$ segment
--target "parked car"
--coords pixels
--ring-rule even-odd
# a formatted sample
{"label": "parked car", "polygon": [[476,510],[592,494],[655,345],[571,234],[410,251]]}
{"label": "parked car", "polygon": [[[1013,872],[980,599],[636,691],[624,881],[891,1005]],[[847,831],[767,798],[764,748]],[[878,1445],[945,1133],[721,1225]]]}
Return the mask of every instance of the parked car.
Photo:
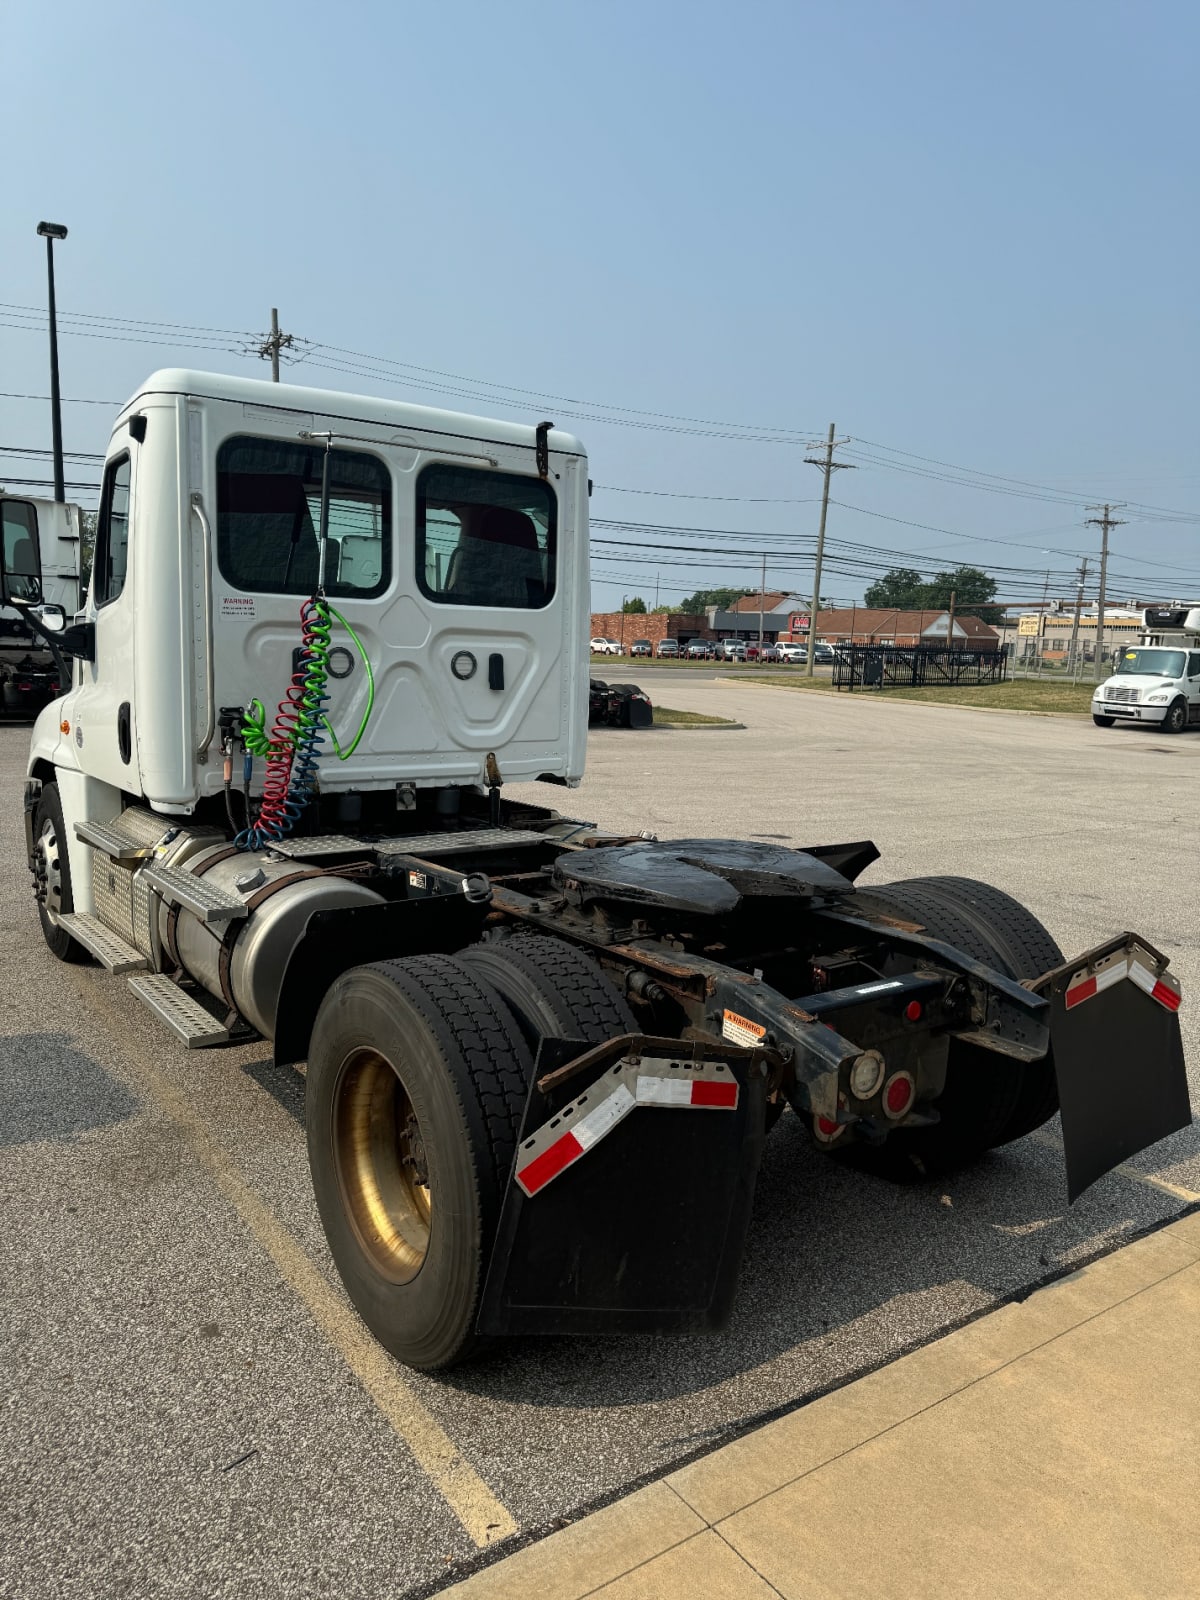
{"label": "parked car", "polygon": [[678,641],[670,637],[659,641],[656,654],[661,658],[678,658],[681,652]]}
{"label": "parked car", "polygon": [[760,664],[771,663],[779,663],[783,660],[779,647],[773,644],[765,644],[758,650],[757,659]]}
{"label": "parked car", "polygon": [[807,661],[807,649],[805,645],[794,643],[783,643],[778,646],[779,655],[782,662],[797,663],[803,663]]}
{"label": "parked car", "polygon": [[832,664],[837,657],[837,652],[833,646],[823,642],[817,642],[814,647],[814,664]]}
{"label": "parked car", "polygon": [[714,647],[710,641],[700,640],[693,640],[686,646],[686,656],[690,659],[696,659],[703,660],[712,659],[714,654]]}
{"label": "parked car", "polygon": [[631,657],[649,657],[653,655],[653,648],[650,640],[644,639],[635,639],[631,644],[629,653]]}
{"label": "parked car", "polygon": [[722,652],[725,660],[743,662],[747,660],[746,646],[741,642],[734,640],[725,640],[722,646]]}
{"label": "parked car", "polygon": [[623,654],[622,646],[619,641],[602,637],[592,638],[590,645],[591,654],[614,655],[619,656]]}

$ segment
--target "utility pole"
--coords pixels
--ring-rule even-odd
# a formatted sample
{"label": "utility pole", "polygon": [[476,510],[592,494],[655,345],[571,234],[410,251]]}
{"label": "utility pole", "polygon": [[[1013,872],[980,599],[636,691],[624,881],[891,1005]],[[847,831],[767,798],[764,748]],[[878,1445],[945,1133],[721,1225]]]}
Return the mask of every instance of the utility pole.
{"label": "utility pole", "polygon": [[762,564],[760,588],[759,625],[759,642],[760,658],[764,640],[764,618],[766,563],[766,553],[762,557]]}
{"label": "utility pole", "polygon": [[252,352],[263,359],[271,359],[272,381],[276,383],[280,382],[280,350],[293,348],[295,341],[294,335],[280,332],[277,307],[271,309],[271,335],[260,344],[253,347]]}
{"label": "utility pole", "polygon": [[654,609],[657,614],[659,606],[659,594],[660,572],[656,572],[655,597]]}
{"label": "utility pole", "polygon": [[804,461],[822,470],[824,479],[814,573],[814,589],[809,634],[809,646],[807,654],[806,675],[810,677],[814,676],[816,631],[820,605],[820,595],[825,533],[832,471],[850,468],[852,464],[833,461],[833,453],[837,443],[846,441],[835,441],[835,423],[830,423],[823,457],[805,456]]}
{"label": "utility pole", "polygon": [[1039,621],[1038,652],[1037,676],[1042,674],[1045,650],[1045,641],[1050,575],[1051,571],[1047,570],[1044,583],[1043,598]]}
{"label": "utility pole", "polygon": [[953,648],[953,638],[955,615],[956,595],[956,591],[952,590],[951,593],[948,613],[947,636],[947,649]]}
{"label": "utility pole", "polygon": [[1079,570],[1077,594],[1069,650],[1069,667],[1073,682],[1077,681],[1078,655],[1078,641],[1082,603],[1087,572],[1087,558],[1083,557]]}
{"label": "utility pole", "polygon": [[1094,681],[1099,682],[1103,676],[1102,669],[1103,638],[1108,550],[1108,540],[1110,529],[1124,524],[1124,519],[1114,518],[1111,514],[1112,507],[1108,502],[1102,506],[1090,506],[1085,509],[1092,511],[1101,511],[1101,515],[1087,518],[1084,525],[1094,525],[1102,528],[1102,538],[1097,610],[1097,624],[1094,669]]}

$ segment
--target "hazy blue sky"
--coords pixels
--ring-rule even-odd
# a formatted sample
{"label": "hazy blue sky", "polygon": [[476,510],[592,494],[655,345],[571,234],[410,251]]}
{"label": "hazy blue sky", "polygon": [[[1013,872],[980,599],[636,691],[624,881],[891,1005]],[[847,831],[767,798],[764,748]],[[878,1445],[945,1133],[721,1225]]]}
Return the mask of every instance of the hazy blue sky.
{"label": "hazy blue sky", "polygon": [[[638,591],[672,600],[701,581],[757,581],[759,547],[774,552],[767,583],[806,588],[820,481],[797,438],[769,442],[594,421],[599,404],[818,435],[835,419],[859,468],[837,478],[831,540],[887,548],[923,567],[962,559],[1005,568],[1005,597],[1041,596],[1044,567],[1064,574],[1096,539],[1082,524],[1084,502],[1107,497],[1188,514],[1184,521],[1136,509],[1115,536],[1113,598],[1200,596],[1200,465],[1197,461],[1197,7],[1181,3],[903,4],[524,3],[392,4],[163,3],[123,11],[65,0],[9,9],[5,20],[3,302],[44,306],[43,216],[70,226],[58,256],[60,312],[260,331],[277,303],[285,327],[316,342],[475,379],[374,378],[326,369],[361,362],[313,349],[296,380],[570,426],[590,448],[595,517],[754,533],[755,539],[595,530],[634,547],[595,546],[597,603]],[[77,336],[62,330],[64,394],[119,401],[154,366],[184,364],[267,375],[222,335],[208,349]],[[0,390],[46,394],[45,332],[0,309]],[[47,446],[48,406],[0,398],[0,444]],[[1046,486],[1060,497],[981,492],[892,450]],[[103,450],[110,416],[104,406],[66,406],[67,447]],[[844,554],[823,587],[836,597],[862,595]],[[746,558],[652,551],[652,544],[746,548]],[[510,391],[489,401],[438,391],[487,383]],[[739,498],[726,502],[615,492],[617,488]],[[1,476],[42,470],[5,456]]]}

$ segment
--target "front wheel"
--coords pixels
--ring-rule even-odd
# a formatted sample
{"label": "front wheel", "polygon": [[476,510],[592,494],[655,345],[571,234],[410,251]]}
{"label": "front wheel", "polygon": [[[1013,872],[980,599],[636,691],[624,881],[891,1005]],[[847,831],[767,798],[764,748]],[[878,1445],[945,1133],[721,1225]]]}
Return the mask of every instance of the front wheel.
{"label": "front wheel", "polygon": [[317,1016],[308,1057],[306,1097],[307,1144],[315,1197],[335,1265],[357,1312],[386,1349],[407,1365],[428,1370],[447,1367],[472,1353],[478,1307],[516,1146],[531,1069],[530,1057],[512,1017],[493,989],[456,959],[427,955],[351,969],[333,983]]}
{"label": "front wheel", "polygon": [[1115,719],[1108,716],[1093,713],[1093,721],[1096,726],[1104,728],[1110,728],[1114,725]]}
{"label": "front wheel", "polygon": [[1181,697],[1172,702],[1168,709],[1162,725],[1164,731],[1171,734],[1179,734],[1186,728],[1188,720],[1188,710],[1186,701]]}
{"label": "front wheel", "polygon": [[61,798],[56,784],[48,783],[43,786],[34,816],[34,859],[33,866],[39,918],[46,945],[56,958],[68,964],[88,961],[88,953],[62,926],[60,917],[73,913],[74,907],[71,876]]}

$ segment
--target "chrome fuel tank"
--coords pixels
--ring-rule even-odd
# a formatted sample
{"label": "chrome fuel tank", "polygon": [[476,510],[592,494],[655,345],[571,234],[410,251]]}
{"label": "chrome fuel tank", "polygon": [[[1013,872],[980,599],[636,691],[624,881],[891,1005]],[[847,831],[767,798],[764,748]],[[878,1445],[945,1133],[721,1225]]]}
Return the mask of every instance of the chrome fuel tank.
{"label": "chrome fuel tank", "polygon": [[260,852],[244,852],[224,844],[201,852],[188,861],[186,869],[217,889],[243,900],[248,912],[246,918],[208,924],[185,907],[159,904],[159,930],[164,950],[207,991],[237,1011],[266,1038],[273,1037],[278,994],[290,955],[313,912],[377,903],[383,898],[361,882]]}

